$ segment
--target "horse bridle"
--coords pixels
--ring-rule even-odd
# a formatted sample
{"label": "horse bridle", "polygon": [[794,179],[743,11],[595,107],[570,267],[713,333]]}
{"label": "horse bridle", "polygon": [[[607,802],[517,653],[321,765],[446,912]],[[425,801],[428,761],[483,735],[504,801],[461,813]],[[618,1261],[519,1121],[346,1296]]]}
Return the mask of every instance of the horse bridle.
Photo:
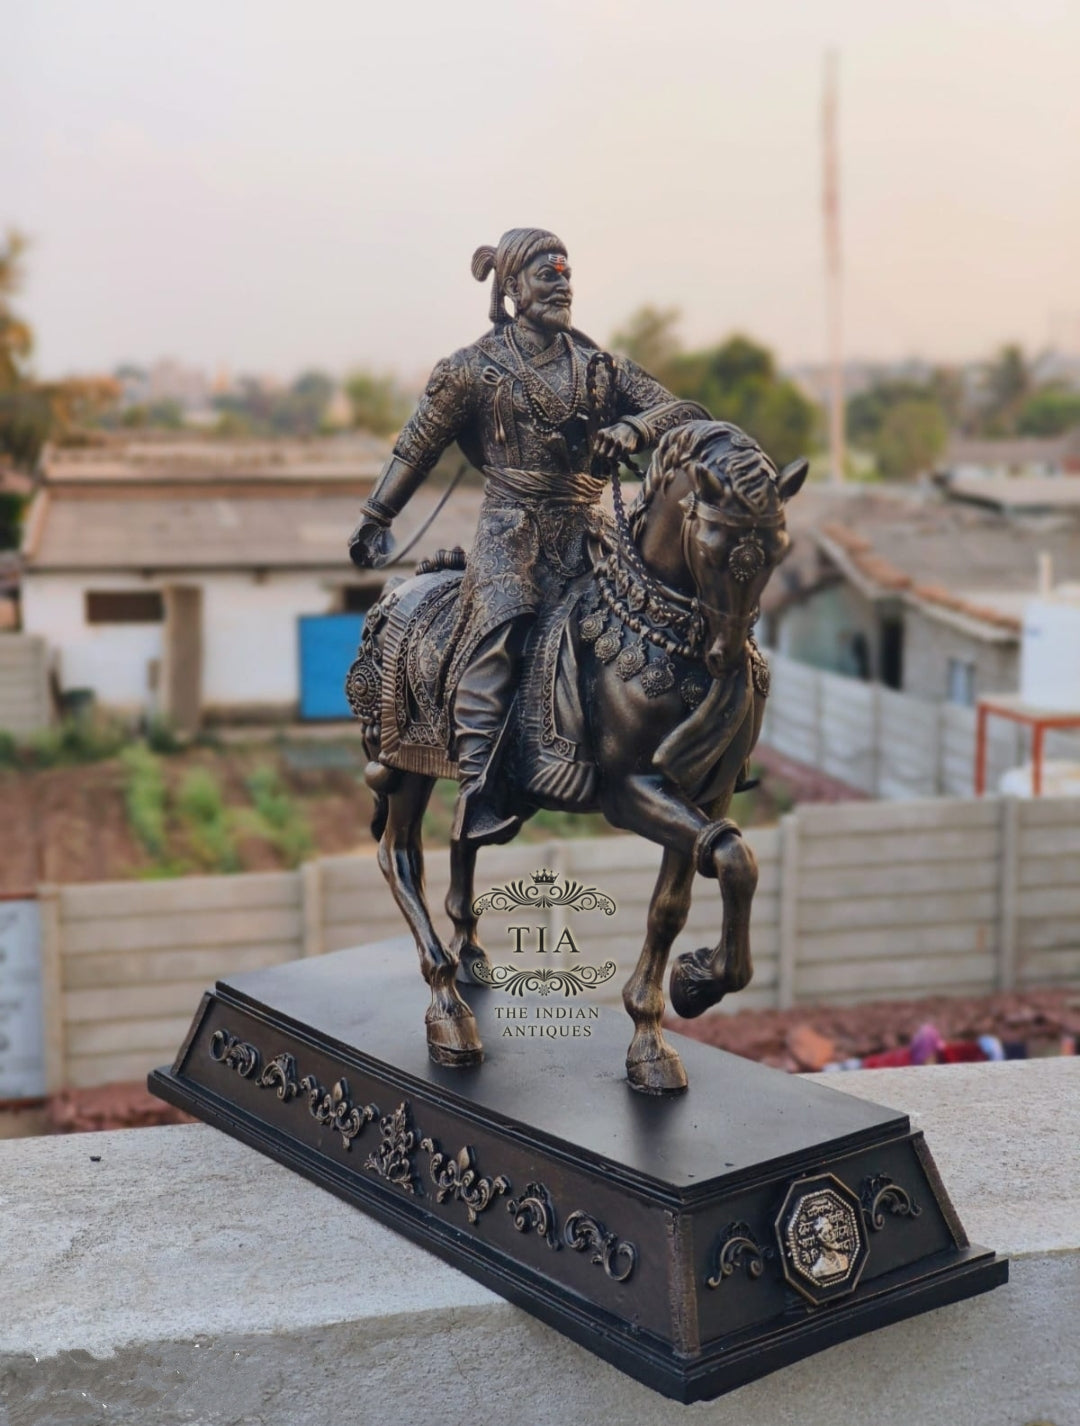
{"label": "horse bridle", "polygon": [[697,490],[679,501],[685,512],[681,533],[681,552],[683,560],[698,589],[698,603],[700,608],[719,622],[732,623],[743,622],[729,612],[719,610],[702,599],[694,565],[690,556],[691,526],[694,521],[744,530],[745,534],[729,555],[733,576],[740,583],[749,581],[764,567],[766,556],[757,534],[758,529],[779,527],[785,521],[782,508],[774,516],[760,516],[748,511],[743,516],[702,500]]}

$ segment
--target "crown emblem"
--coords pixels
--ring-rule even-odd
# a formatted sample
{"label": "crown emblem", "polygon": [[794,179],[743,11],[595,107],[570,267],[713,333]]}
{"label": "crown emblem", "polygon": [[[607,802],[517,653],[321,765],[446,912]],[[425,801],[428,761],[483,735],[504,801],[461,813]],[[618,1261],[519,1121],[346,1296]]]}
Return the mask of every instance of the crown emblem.
{"label": "crown emblem", "polygon": [[557,880],[557,874],[547,869],[540,869],[532,874],[532,879],[535,885],[553,885]]}

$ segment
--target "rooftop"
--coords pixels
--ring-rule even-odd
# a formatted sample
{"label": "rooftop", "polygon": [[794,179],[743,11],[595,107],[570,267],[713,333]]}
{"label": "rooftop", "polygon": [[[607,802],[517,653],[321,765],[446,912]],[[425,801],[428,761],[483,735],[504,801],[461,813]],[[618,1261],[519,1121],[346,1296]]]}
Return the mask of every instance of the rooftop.
{"label": "rooftop", "polygon": [[[363,493],[370,489],[370,480],[356,490],[328,490],[317,482],[294,481],[286,488],[239,487],[229,480],[216,487],[177,488],[176,483],[117,489],[98,486],[93,490],[48,486],[37,495],[23,534],[24,572],[60,571],[333,569],[350,573],[346,539],[357,522]],[[471,543],[478,516],[480,493],[476,488],[457,488],[433,526],[409,554],[410,563],[441,547]],[[400,550],[434,509],[443,491],[434,486],[420,491],[394,529]]]}
{"label": "rooftop", "polygon": [[991,476],[953,475],[948,479],[946,490],[952,498],[1009,512],[1036,512],[1067,510],[1080,511],[1080,479],[1075,475],[1055,476],[1017,476],[999,475]]}
{"label": "rooftop", "polygon": [[965,465],[1004,469],[1013,468],[1019,470],[1032,465],[1054,465],[1062,467],[1080,457],[1080,431],[1075,429],[1060,436],[1045,437],[975,438],[953,435],[939,464],[945,469]]}
{"label": "rooftop", "polygon": [[1040,557],[1048,554],[1054,582],[1080,580],[1080,505],[1051,514],[1008,513],[950,499],[937,490],[907,487],[885,491],[877,487],[812,488],[791,504],[795,573],[785,589],[782,565],[773,606],[801,597],[839,573],[871,600],[897,599],[915,603],[931,616],[971,622],[987,636],[1018,637],[1025,603],[1039,592]]}
{"label": "rooftop", "polygon": [[53,449],[45,459],[45,483],[52,487],[63,485],[168,485],[225,481],[269,483],[305,480],[357,482],[375,478],[389,451],[389,442],[361,431],[342,435],[309,439],[258,440],[201,438],[193,436],[147,436],[129,440],[111,439],[98,446]]}

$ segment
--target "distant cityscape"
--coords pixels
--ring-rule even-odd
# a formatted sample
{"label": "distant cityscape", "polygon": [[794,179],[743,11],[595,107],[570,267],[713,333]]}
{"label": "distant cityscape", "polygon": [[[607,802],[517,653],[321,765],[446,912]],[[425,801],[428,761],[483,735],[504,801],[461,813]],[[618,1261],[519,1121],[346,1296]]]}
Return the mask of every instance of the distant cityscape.
{"label": "distant cityscape", "polygon": [[[269,373],[235,376],[222,366],[212,374],[199,367],[189,366],[166,356],[145,367],[130,362],[119,365],[112,374],[119,387],[118,409],[121,414],[141,411],[153,413],[169,407],[178,408],[183,424],[193,427],[215,427],[219,424],[222,408],[231,402],[260,396],[273,400],[295,385]],[[344,428],[353,424],[353,410],[342,384],[318,372],[327,392],[322,419],[324,426]]]}
{"label": "distant cityscape", "polygon": [[[216,425],[223,405],[258,394],[273,400],[297,384],[272,373],[234,374],[223,366],[212,372],[165,356],[147,366],[126,362],[118,365],[112,374],[120,389],[118,408],[121,412],[175,406],[182,412],[184,424],[195,427]],[[956,380],[966,400],[976,401],[986,378],[987,360],[971,360],[960,364],[936,362],[919,356],[889,361],[852,358],[843,365],[845,397],[850,398],[887,385],[929,386],[943,370]],[[1049,348],[1029,358],[1028,375],[1032,388],[1051,387],[1080,394],[1080,354]],[[781,374],[792,380],[818,405],[827,406],[829,395],[829,369],[825,363],[803,363],[780,367]],[[318,372],[330,392],[324,415],[325,425],[343,427],[353,424],[353,412],[343,380]],[[401,383],[405,392],[413,385],[418,392],[419,382]]]}

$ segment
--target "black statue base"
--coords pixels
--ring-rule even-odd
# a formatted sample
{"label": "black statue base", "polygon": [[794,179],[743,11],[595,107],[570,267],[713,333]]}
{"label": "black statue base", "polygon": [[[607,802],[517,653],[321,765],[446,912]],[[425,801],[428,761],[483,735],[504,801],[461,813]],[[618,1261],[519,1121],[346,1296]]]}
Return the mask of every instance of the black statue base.
{"label": "black statue base", "polygon": [[[417,974],[411,944],[394,941],[232,977],[205,997],[173,1067],[150,1075],[151,1090],[359,1206],[648,1385],[683,1402],[711,1398],[841,1340],[992,1288],[1006,1281],[1008,1263],[968,1243],[922,1139],[904,1115],[689,1041],[679,1040],[691,1088],[676,1100],[633,1094],[622,1075],[630,1024],[620,1010],[600,1009],[598,1019],[555,1018],[581,1002],[526,1002],[492,991],[469,991],[487,1050],[484,1065],[463,1071],[430,1063],[422,1029],[428,994]],[[566,1033],[519,1033],[517,1026],[547,1026]]]}

